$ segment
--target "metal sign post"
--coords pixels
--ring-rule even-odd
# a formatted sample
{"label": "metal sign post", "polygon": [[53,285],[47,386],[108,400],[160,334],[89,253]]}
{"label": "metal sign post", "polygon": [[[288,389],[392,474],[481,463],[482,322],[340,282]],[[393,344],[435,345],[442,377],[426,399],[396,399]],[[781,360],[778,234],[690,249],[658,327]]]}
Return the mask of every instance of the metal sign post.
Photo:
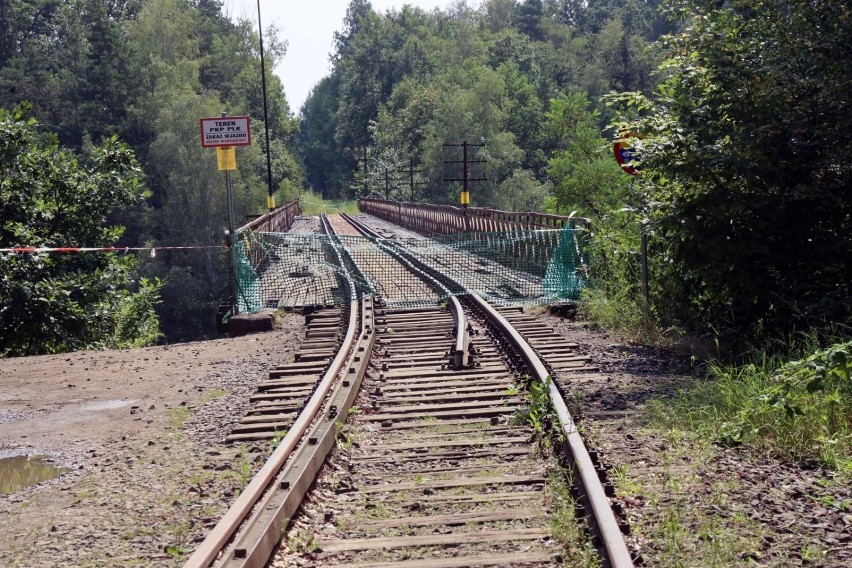
{"label": "metal sign post", "polygon": [[201,143],[204,148],[216,148],[218,171],[224,171],[228,212],[228,224],[227,239],[229,278],[229,292],[232,315],[239,314],[239,305],[237,301],[237,286],[234,261],[235,227],[235,218],[233,198],[233,188],[230,171],[236,170],[236,155],[235,146],[246,146],[251,144],[250,117],[246,116],[229,116],[223,111],[220,117],[200,119],[201,137]]}
{"label": "metal sign post", "polygon": [[[613,151],[615,159],[618,164],[625,173],[633,177],[630,184],[630,193],[633,193],[635,178],[641,178],[641,158],[640,153],[642,136],[636,132],[625,129],[620,129],[613,143]],[[641,206],[642,222],[641,220],[640,247],[641,279],[643,299],[643,315],[646,327],[648,325],[650,314],[649,276],[648,265],[648,238],[647,207],[643,197]]]}
{"label": "metal sign post", "polygon": [[[228,209],[228,249],[229,271],[229,292],[232,308],[232,313],[236,316],[239,312],[239,304],[236,300],[236,279],[234,267],[234,248],[235,238],[233,198],[232,184],[230,174],[230,169],[224,169]],[[217,148],[217,154],[222,154],[228,151],[224,148]],[[220,160],[220,165],[219,169],[222,170],[222,160]],[[233,146],[229,149],[233,152]]]}

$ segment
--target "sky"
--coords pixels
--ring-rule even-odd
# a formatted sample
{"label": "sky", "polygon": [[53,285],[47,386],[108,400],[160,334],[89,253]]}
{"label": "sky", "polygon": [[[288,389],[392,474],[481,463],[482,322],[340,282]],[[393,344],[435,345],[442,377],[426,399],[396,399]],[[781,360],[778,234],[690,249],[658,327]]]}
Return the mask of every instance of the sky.
{"label": "sky", "polygon": [[[276,23],[288,45],[287,56],[273,71],[282,79],[286,96],[292,112],[297,114],[313,86],[330,72],[329,54],[332,50],[334,31],[339,30],[342,26],[349,0],[260,0],[261,19],[265,30],[270,23]],[[374,11],[382,13],[392,8],[399,8],[406,4],[416,6],[428,11],[436,7],[445,8],[455,0],[370,0]],[[224,10],[233,19],[245,18],[257,23],[257,0],[224,0]]]}

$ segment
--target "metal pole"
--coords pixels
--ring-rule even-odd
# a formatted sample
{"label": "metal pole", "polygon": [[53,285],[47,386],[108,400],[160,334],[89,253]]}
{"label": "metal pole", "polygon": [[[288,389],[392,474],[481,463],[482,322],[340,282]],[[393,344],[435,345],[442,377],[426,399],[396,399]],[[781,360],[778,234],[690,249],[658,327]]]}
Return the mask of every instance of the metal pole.
{"label": "metal pole", "polygon": [[[236,279],[234,263],[235,231],[233,196],[232,184],[229,170],[225,170],[225,178],[228,213],[228,231],[229,245],[228,254],[229,276],[229,292],[231,300],[232,314],[236,316],[239,312],[239,307],[236,295]],[[226,112],[221,113],[222,118],[228,116]]]}
{"label": "metal pole", "polygon": [[[463,141],[463,193],[469,193],[468,184],[468,145],[467,141]],[[463,207],[466,215],[468,204],[464,202]]]}
{"label": "metal pole", "polygon": [[410,172],[410,182],[411,198],[411,202],[414,203],[415,201],[415,191],[414,176],[413,161],[413,157],[409,158],[410,169],[409,174]]}
{"label": "metal pole", "polygon": [[228,257],[229,275],[229,292],[233,315],[239,314],[239,307],[235,291],[236,289],[236,279],[234,265],[234,257],[235,235],[234,220],[233,197],[232,185],[230,176],[230,172],[226,169],[225,174],[225,180],[227,196],[229,221],[228,237],[229,241]]}
{"label": "metal pole", "polygon": [[266,80],[264,51],[262,35],[263,35],[262,28],[260,6],[260,0],[257,0],[260,48],[262,87],[263,105],[265,134],[266,152],[268,189],[268,199],[267,204],[270,211],[274,210],[274,201],[272,180],[271,159],[271,153],[269,131],[267,96],[267,87]]}
{"label": "metal pole", "polygon": [[385,194],[386,200],[389,200],[389,176],[387,168],[384,169],[385,185]]}
{"label": "metal pole", "polygon": [[367,149],[366,145],[363,149],[363,162],[364,166],[363,171],[363,196],[367,196],[368,192],[367,169]]}

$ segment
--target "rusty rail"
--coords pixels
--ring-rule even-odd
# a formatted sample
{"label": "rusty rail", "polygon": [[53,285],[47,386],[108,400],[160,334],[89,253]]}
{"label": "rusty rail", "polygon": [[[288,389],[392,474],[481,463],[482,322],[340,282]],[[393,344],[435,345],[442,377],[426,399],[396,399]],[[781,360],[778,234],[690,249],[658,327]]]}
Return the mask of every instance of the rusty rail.
{"label": "rusty rail", "polygon": [[469,208],[465,210],[454,206],[390,201],[368,198],[363,198],[358,201],[360,211],[428,235],[444,234],[495,232],[518,230],[560,229],[570,222],[587,228],[590,224],[589,220],[579,217],[555,215],[535,212],[509,212],[485,208]]}
{"label": "rusty rail", "polygon": [[564,447],[573,460],[576,484],[581,493],[584,504],[591,512],[590,519],[605,551],[604,561],[606,565],[616,568],[630,568],[634,566],[631,556],[600,479],[589,453],[569,411],[566,403],[542,361],[524,337],[496,310],[484,300],[475,294],[471,294],[467,297],[490,319],[497,325],[501,332],[511,343],[527,364],[534,377],[547,387],[550,400],[557,414],[564,437]]}
{"label": "rusty rail", "polygon": [[260,232],[284,232],[290,229],[296,216],[300,215],[301,212],[298,200],[294,200],[278,208],[255,219],[236,230],[237,234],[241,234],[245,231]]}

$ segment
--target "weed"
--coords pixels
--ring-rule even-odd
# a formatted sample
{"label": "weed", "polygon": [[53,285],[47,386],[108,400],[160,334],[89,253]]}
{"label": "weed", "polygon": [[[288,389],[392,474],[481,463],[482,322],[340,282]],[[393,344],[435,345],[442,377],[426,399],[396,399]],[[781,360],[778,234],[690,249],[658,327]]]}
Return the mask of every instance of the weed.
{"label": "weed", "polygon": [[228,391],[224,390],[220,388],[213,388],[208,390],[207,390],[201,398],[200,401],[202,404],[208,402],[221,398],[229,394]]}
{"label": "weed", "polygon": [[813,545],[809,545],[804,548],[801,555],[803,563],[816,563],[825,559],[826,557],[826,551],[818,546]]}
{"label": "weed", "polygon": [[291,535],[288,535],[287,542],[287,546],[290,551],[301,554],[304,553],[316,552],[320,545],[316,542],[314,533],[306,530],[300,530]]}
{"label": "weed", "polygon": [[238,489],[241,492],[248,484],[251,478],[252,464],[245,444],[241,444],[239,447],[237,456],[235,456],[236,466],[232,469],[225,472],[226,476],[234,479],[239,482]]}
{"label": "weed", "polygon": [[781,457],[794,460],[815,460],[847,476],[852,474],[852,348],[851,341],[812,352],[809,356],[790,362],[779,356],[758,353],[746,364],[732,367],[713,362],[709,366],[710,378],[684,391],[674,403],[666,402],[657,406],[658,418],[668,427],[683,428],[707,435],[724,446],[745,444]]}
{"label": "weed", "polygon": [[356,436],[352,434],[348,425],[338,421],[335,421],[335,425],[338,430],[337,444],[342,450],[346,451],[352,448],[356,444],[357,440]]}
{"label": "weed", "polygon": [[190,409],[185,406],[180,406],[178,407],[166,410],[164,414],[168,420],[171,428],[179,430],[190,416]]}
{"label": "weed", "polygon": [[618,491],[618,494],[625,496],[631,496],[640,495],[642,492],[642,484],[630,478],[628,474],[628,467],[624,465],[613,467],[611,473],[613,481]]}
{"label": "weed", "polygon": [[165,552],[171,557],[180,563],[184,563],[186,553],[186,549],[180,546],[176,545],[170,545],[165,548]]}
{"label": "weed", "polygon": [[517,424],[528,424],[533,428],[537,440],[541,445],[548,446],[554,439],[561,443],[564,439],[564,434],[560,426],[560,422],[550,399],[549,391],[552,377],[548,376],[544,382],[533,380],[529,381],[529,403],[518,408],[513,420]]}
{"label": "weed", "polygon": [[570,473],[560,468],[554,468],[548,475],[545,487],[545,494],[553,511],[551,517],[551,536],[562,550],[564,566],[587,567],[593,567],[600,566],[600,557],[584,530],[577,516],[578,502],[570,493],[571,480]]}
{"label": "weed", "polygon": [[275,434],[271,440],[269,440],[270,449],[274,451],[278,446],[281,442],[289,430],[276,430]]}

